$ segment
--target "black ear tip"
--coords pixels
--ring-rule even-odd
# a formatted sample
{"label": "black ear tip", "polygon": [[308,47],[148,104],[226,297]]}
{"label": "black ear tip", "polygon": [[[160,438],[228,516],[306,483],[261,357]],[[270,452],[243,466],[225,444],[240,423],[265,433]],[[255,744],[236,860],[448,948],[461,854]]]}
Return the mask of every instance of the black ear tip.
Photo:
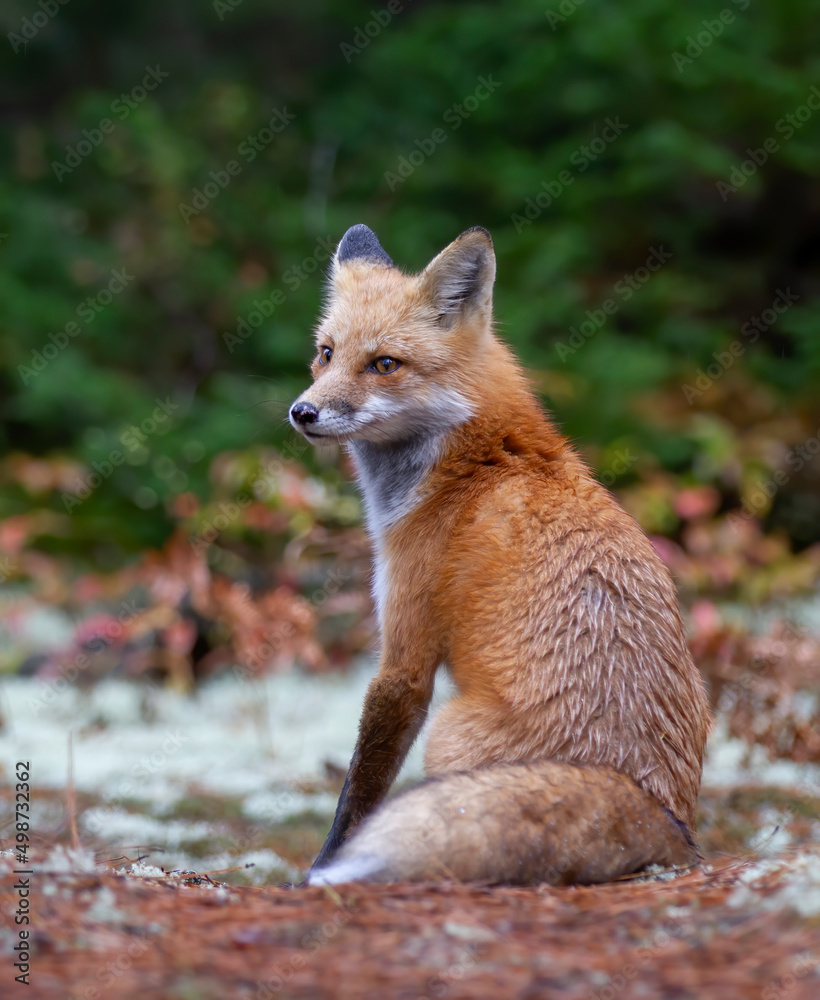
{"label": "black ear tip", "polygon": [[366,224],[355,224],[347,230],[342,239],[345,240],[378,240],[375,234]]}
{"label": "black ear tip", "polygon": [[461,234],[458,238],[459,240],[474,234],[479,235],[486,239],[492,248],[493,242],[491,234],[486,228],[478,225],[476,225],[468,229]]}
{"label": "black ear tip", "polygon": [[393,266],[393,261],[381,246],[374,232],[363,224],[358,224],[349,228],[342,238],[337,248],[336,259],[339,264],[356,259],[384,266]]}

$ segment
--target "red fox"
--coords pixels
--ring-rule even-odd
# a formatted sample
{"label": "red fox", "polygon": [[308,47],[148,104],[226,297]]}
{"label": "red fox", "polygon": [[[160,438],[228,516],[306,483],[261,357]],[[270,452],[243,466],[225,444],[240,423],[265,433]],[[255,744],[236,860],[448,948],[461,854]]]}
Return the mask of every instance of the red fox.
{"label": "red fox", "polygon": [[[333,257],[328,302],[317,330],[313,385],[290,407],[290,423],[312,443],[343,442],[353,458],[374,550],[374,597],[382,643],[378,672],[365,697],[358,738],[331,831],[307,878],[310,884],[452,878],[468,881],[565,884],[607,881],[653,864],[689,867],[699,857],[692,837],[709,716],[703,681],[689,654],[672,579],[640,527],[599,483],[541,409],[515,359],[491,329],[495,257],[490,233],[478,226],[465,231],[415,276],[400,271],[365,225],[347,231]],[[428,780],[381,805],[426,717],[437,670],[447,668],[458,692],[432,719],[425,755]]]}

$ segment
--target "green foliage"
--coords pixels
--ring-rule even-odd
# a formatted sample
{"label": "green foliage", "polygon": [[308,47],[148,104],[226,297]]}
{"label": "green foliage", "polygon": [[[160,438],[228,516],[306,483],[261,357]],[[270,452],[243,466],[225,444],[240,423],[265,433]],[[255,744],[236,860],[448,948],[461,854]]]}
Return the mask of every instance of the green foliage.
{"label": "green foliage", "polygon": [[[815,5],[802,0],[760,4],[714,3],[607,2],[408,3],[381,28],[368,7],[332,0],[292,4],[246,0],[239,3],[106,5],[96,0],[72,0],[18,52],[6,52],[13,80],[2,138],[0,314],[0,443],[4,449],[74,459],[88,470],[121,450],[125,460],[76,508],[59,545],[84,550],[103,539],[109,560],[163,539],[171,529],[170,505],[182,489],[208,496],[210,462],[222,451],[284,441],[286,405],[305,383],[312,325],[321,297],[326,250],[355,221],[371,224],[396,262],[416,269],[463,229],[478,222],[492,230],[498,256],[497,315],[501,332],[540,376],[551,405],[570,435],[599,457],[614,441],[629,441],[648,465],[669,468],[692,480],[714,482],[736,499],[743,489],[732,447],[705,459],[701,412],[713,409],[730,426],[736,376],[767,387],[738,421],[761,421],[792,407],[812,434],[820,423],[815,387],[820,369],[820,317],[817,303],[820,152],[820,98]],[[743,357],[689,404],[682,389],[738,339]],[[741,330],[786,288],[800,298],[754,341]],[[122,442],[129,429],[150,420],[159,398],[178,407],[136,448]],[[13,487],[0,499],[0,518],[31,506],[32,491]],[[278,291],[272,313],[243,341],[236,330]],[[4,11],[5,32],[18,32],[29,7],[21,4]],[[65,514],[64,489],[53,488],[33,500]],[[654,248],[673,254],[658,270],[641,272]],[[72,320],[80,327],[59,351],[50,346]],[[110,297],[103,291],[118,271],[125,286]],[[601,311],[606,321],[570,338]],[[36,352],[55,353],[40,372]]]}

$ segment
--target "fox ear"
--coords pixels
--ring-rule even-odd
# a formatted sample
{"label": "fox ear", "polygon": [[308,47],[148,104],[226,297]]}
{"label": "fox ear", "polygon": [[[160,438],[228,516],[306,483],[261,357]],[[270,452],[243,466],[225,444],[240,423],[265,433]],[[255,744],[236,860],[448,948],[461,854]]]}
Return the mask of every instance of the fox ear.
{"label": "fox ear", "polygon": [[333,271],[337,271],[340,265],[352,261],[377,265],[392,267],[393,261],[381,246],[375,234],[366,225],[358,224],[350,228],[345,234],[340,241],[333,259]]}
{"label": "fox ear", "polygon": [[496,267],[492,240],[489,232],[482,227],[476,226],[464,232],[434,258],[421,274],[421,288],[438,309],[439,321],[446,326],[451,326],[458,319],[474,311],[484,314],[489,320],[492,304],[492,292]]}

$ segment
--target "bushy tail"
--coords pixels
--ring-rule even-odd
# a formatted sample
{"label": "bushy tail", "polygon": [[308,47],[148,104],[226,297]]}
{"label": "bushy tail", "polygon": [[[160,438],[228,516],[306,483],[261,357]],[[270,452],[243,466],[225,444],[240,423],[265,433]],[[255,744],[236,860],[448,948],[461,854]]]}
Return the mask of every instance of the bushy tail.
{"label": "bushy tail", "polygon": [[311,871],[307,881],[312,885],[359,881],[421,881],[451,878],[462,881],[521,884],[548,883],[553,885],[601,883],[655,864],[666,867],[691,866],[699,857],[686,827],[630,778],[610,768],[542,761],[516,764],[498,764],[467,772],[457,772],[430,779],[385,803],[361,823],[328,867]]}

